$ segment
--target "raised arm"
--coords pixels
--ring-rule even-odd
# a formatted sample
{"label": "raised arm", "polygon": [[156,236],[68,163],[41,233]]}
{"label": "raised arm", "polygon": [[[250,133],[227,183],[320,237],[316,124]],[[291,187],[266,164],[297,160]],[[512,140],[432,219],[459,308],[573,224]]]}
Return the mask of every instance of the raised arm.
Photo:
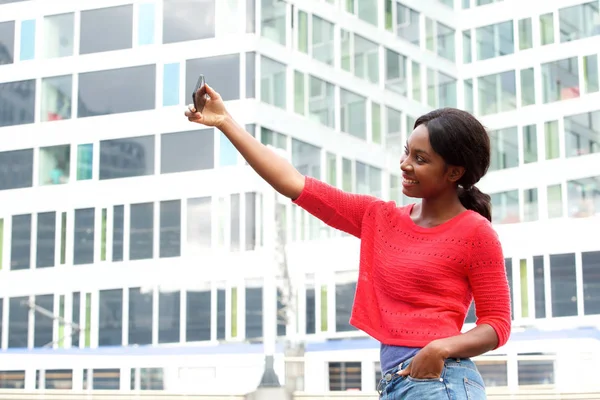
{"label": "raised arm", "polygon": [[202,114],[196,112],[193,105],[190,105],[186,115],[190,121],[216,127],[223,132],[252,168],[279,193],[293,200],[299,197],[304,187],[304,176],[298,171],[286,160],[261,143],[237,123],[226,110],[220,95],[206,84],[207,92],[209,96]]}
{"label": "raised arm", "polygon": [[192,104],[185,113],[189,121],[216,127],[223,132],[252,168],[268,183],[278,192],[291,199],[298,205],[330,226],[342,230],[360,238],[362,221],[368,206],[378,200],[374,197],[362,195],[349,194],[310,177],[305,177],[290,163],[257,140],[237,123],[227,111],[219,94],[206,84],[206,91],[209,97],[202,113],[197,113]]}

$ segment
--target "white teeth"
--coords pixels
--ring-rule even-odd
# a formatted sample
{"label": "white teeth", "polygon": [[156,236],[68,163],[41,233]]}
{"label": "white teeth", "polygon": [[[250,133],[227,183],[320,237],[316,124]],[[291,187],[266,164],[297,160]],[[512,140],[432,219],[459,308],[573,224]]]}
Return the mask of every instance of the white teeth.
{"label": "white teeth", "polygon": [[406,179],[407,178],[403,178],[403,182],[407,183],[408,184],[418,184],[418,181]]}

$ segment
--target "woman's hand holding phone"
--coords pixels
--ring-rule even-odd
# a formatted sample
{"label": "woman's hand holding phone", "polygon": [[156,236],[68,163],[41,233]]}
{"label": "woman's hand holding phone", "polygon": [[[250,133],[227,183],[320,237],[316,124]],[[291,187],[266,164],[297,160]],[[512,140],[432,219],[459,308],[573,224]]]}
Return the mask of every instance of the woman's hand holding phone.
{"label": "woman's hand holding phone", "polygon": [[190,122],[194,122],[209,126],[220,128],[225,122],[228,116],[228,114],[221,96],[207,84],[203,84],[206,91],[207,98],[202,111],[201,112],[197,111],[194,104],[190,104],[185,112],[185,115]]}

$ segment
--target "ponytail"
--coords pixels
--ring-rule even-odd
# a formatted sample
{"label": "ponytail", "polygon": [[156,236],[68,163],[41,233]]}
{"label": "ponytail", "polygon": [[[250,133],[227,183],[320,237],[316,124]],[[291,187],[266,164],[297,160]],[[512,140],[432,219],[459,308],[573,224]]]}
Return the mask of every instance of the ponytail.
{"label": "ponytail", "polygon": [[491,198],[489,195],[482,192],[474,186],[469,187],[471,188],[466,189],[462,187],[458,187],[458,193],[459,199],[463,206],[468,209],[477,212],[491,222],[492,221],[491,208]]}

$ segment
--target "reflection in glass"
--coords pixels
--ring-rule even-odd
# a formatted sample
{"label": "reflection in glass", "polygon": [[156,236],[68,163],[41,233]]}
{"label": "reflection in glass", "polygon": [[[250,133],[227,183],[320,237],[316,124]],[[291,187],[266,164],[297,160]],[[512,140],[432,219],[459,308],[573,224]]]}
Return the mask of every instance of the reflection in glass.
{"label": "reflection in glass", "polygon": [[41,112],[40,121],[51,121],[69,119],[71,118],[72,102],[72,75],[52,77],[42,79],[42,87]]}
{"label": "reflection in glass", "polygon": [[32,229],[32,218],[31,214],[25,214],[21,215],[13,215],[12,218],[11,245],[10,256],[11,254],[10,270],[18,270],[29,269],[31,264],[31,251]]}
{"label": "reflection in glass", "polygon": [[361,139],[366,140],[366,98],[364,97],[341,88],[340,95],[340,99],[341,105],[340,109],[341,131]]}
{"label": "reflection in glass", "polygon": [[519,199],[518,190],[513,190],[504,192],[491,194],[492,211],[493,223],[503,224],[520,222],[519,211]]}
{"label": "reflection in glass", "polygon": [[518,131],[517,127],[510,127],[489,132],[492,152],[490,170],[497,170],[517,167],[519,163]]}
{"label": "reflection in glass", "polygon": [[450,76],[442,73],[438,71],[437,77],[438,79],[437,90],[438,88],[438,107],[457,107],[457,80]]}
{"label": "reflection in glass", "polygon": [[550,254],[550,270],[551,290],[552,312],[552,317],[577,316],[577,295],[576,272],[576,262],[574,252],[567,254]]}
{"label": "reflection in glass", "polygon": [[304,142],[292,138],[292,163],[294,166],[301,174],[311,176],[319,180],[321,176],[321,150],[320,148]]}
{"label": "reflection in glass", "polygon": [[73,265],[89,264],[93,263],[94,259],[95,220],[95,209],[93,208],[75,210],[75,223],[73,237],[74,237],[73,252]]}
{"label": "reflection in glass", "polygon": [[20,61],[33,60],[35,57],[35,42],[36,20],[26,20],[21,22],[21,29],[20,52]]}
{"label": "reflection in glass", "polygon": [[514,53],[514,45],[513,22],[512,20],[508,21],[482,27],[476,29],[477,56],[478,60],[482,60],[509,55]]}
{"label": "reflection in glass", "polygon": [[591,54],[593,55],[583,56],[583,71],[584,89],[586,93],[594,93],[600,91],[600,82],[598,60],[598,54]]}
{"label": "reflection in glass", "polygon": [[215,37],[215,2],[218,0],[163,0],[163,43],[167,44],[172,43],[203,39]]}
{"label": "reflection in glass", "polygon": [[576,115],[568,116],[564,118],[564,124],[566,151],[566,157],[573,157],[600,152],[600,110]]}
{"label": "reflection in glass", "polygon": [[362,194],[368,194],[377,197],[381,197],[382,193],[382,170],[378,168],[356,161],[356,192]]}
{"label": "reflection in glass", "polygon": [[33,123],[34,121],[36,80],[25,80],[21,81],[4,83],[0,83],[0,127]]}
{"label": "reflection in glass", "polygon": [[538,220],[538,191],[536,187],[531,189],[526,189],[523,194],[524,194],[524,222],[533,221]]}
{"label": "reflection in glass", "polygon": [[487,115],[514,110],[516,107],[516,90],[515,71],[513,70],[491,75],[478,77],[479,95],[479,113],[482,115]]}
{"label": "reflection in glass", "polygon": [[27,149],[23,150],[19,150],[0,152],[0,190],[5,190],[31,187],[33,178],[33,149]]}
{"label": "reflection in glass", "polygon": [[128,345],[147,345],[152,343],[153,299],[153,292],[145,290],[143,292],[141,288],[129,288],[129,322]]}
{"label": "reflection in glass", "polygon": [[420,16],[419,12],[398,2],[397,5],[397,11],[396,32],[397,36],[419,47],[420,39]]}
{"label": "reflection in glass", "polygon": [[80,34],[80,43],[79,54],[88,54],[109,51],[128,49],[132,47],[133,17],[133,5],[124,5],[122,6],[110,7],[81,11]]}
{"label": "reflection in glass", "polygon": [[124,218],[124,205],[115,205],[113,208],[113,226],[112,241],[113,245],[112,252],[112,261],[123,261],[124,257]]}
{"label": "reflection in glass", "polygon": [[600,251],[582,252],[582,266],[584,309],[585,315],[596,315],[600,314]]}
{"label": "reflection in glass", "polygon": [[524,106],[535,104],[535,87],[534,70],[535,69],[531,68],[520,70],[521,86],[521,105]]}
{"label": "reflection in glass", "polygon": [[261,56],[261,101],[275,106],[284,109],[286,108],[286,65],[278,62],[266,57]]}
{"label": "reflection in glass", "polygon": [[396,92],[401,95],[406,96],[407,92],[406,82],[407,74],[407,57],[386,48],[385,53],[385,88],[392,91]]}
{"label": "reflection in glass", "polygon": [[181,254],[181,200],[173,200],[171,201],[164,201],[160,202],[159,255],[160,258],[173,257],[179,257]]}
{"label": "reflection in glass", "polygon": [[139,66],[116,69],[83,73],[79,74],[78,118],[79,118],[155,109],[156,87],[156,65]]}
{"label": "reflection in glass", "polygon": [[44,29],[42,54],[44,59],[71,56],[74,54],[74,13],[67,13],[65,14],[54,15],[44,17]]}
{"label": "reflection in glass", "polygon": [[334,24],[328,21],[313,15],[312,24],[312,55],[314,59],[322,62],[328,65],[333,65],[334,59]]}
{"label": "reflection in glass", "polygon": [[131,204],[130,209],[129,260],[140,260],[153,258],[154,240],[154,203],[141,203],[139,204]]}
{"label": "reflection in glass", "polygon": [[376,43],[366,39],[359,35],[354,34],[353,59],[353,69],[354,75],[360,78],[365,79],[372,83],[379,83],[379,45]]}
{"label": "reflection in glass", "polygon": [[568,209],[569,217],[580,218],[595,216],[600,214],[600,176],[592,177],[567,181],[567,187]]}
{"label": "reflection in glass", "polygon": [[570,58],[547,63],[541,65],[543,94],[543,102],[547,103],[580,97],[578,66],[578,61],[577,57]]}
{"label": "reflection in glass", "polygon": [[214,168],[214,129],[208,129],[171,133],[161,135],[161,174],[201,170]]}
{"label": "reflection in glass", "polygon": [[36,268],[42,268],[51,267],[55,265],[56,243],[56,212],[46,212],[37,214],[37,233],[36,256]]}
{"label": "reflection in glass", "polygon": [[454,61],[456,52],[455,47],[455,30],[437,21],[437,54],[442,57],[450,61]]}
{"label": "reflection in glass", "polygon": [[261,36],[262,36],[282,45],[286,45],[286,16],[287,4],[284,2],[276,0],[261,0]]}
{"label": "reflection in glass", "polygon": [[186,342],[203,341],[207,341],[211,339],[211,291],[207,289],[202,291],[188,291],[186,294]]}
{"label": "reflection in glass", "polygon": [[[36,312],[34,320],[34,342],[33,346],[36,348],[41,348],[53,342],[53,318]],[[34,297],[34,301],[37,306],[47,310],[54,310],[54,294],[49,294],[47,295],[37,295]]]}
{"label": "reflection in glass", "polygon": [[169,106],[178,105],[180,101],[180,63],[172,63],[170,64],[165,64],[163,71],[163,106]]}
{"label": "reflection in glass", "polygon": [[330,83],[309,75],[309,97],[308,102],[309,118],[331,128],[335,128],[335,106],[334,85]]}
{"label": "reflection in glass", "polygon": [[88,180],[92,179],[93,173],[93,144],[82,144],[78,145],[77,150],[77,164],[76,168],[77,180]]}
{"label": "reflection in glass", "polygon": [[548,218],[559,218],[563,216],[563,210],[562,187],[561,183],[555,185],[551,185],[547,187],[547,198]]}
{"label": "reflection in glass", "polygon": [[138,45],[149,45],[154,43],[155,25],[155,4],[151,3],[143,3],[139,5],[138,16]]}
{"label": "reflection in glass", "polygon": [[155,140],[154,136],[142,136],[130,138],[109,140],[104,140],[100,142],[100,180],[141,176],[154,175],[154,151]]}
{"label": "reflection in glass", "polygon": [[186,65],[186,91],[185,98],[187,103],[191,100],[192,92],[200,74],[206,75],[208,84],[212,82],[219,82],[219,93],[224,101],[235,100],[240,98],[240,54],[231,54],[226,55],[187,60]]}
{"label": "reflection in glass", "polygon": [[98,346],[118,346],[122,345],[123,313],[123,289],[112,289],[110,290],[99,290],[99,307],[98,330]]}
{"label": "reflection in glass", "polygon": [[245,312],[246,324],[245,335],[246,339],[257,339],[263,337],[263,293],[262,282],[250,281],[246,283],[245,294]]}
{"label": "reflection in glass", "polygon": [[15,21],[7,21],[5,22],[0,22],[0,65],[7,64],[11,64],[14,62],[15,26]]}
{"label": "reflection in glass", "polygon": [[171,292],[166,292],[160,291],[158,294],[159,298],[158,317],[158,343],[178,343],[180,340],[180,318],[181,294],[179,291]]}
{"label": "reflection in glass", "polygon": [[8,338],[8,348],[28,348],[29,318],[29,310],[26,304],[30,299],[27,297],[13,297],[9,299],[8,316],[8,326],[7,330]]}
{"label": "reflection in glass", "polygon": [[523,127],[523,162],[527,164],[527,163],[538,162],[538,154],[537,131],[537,125],[529,125]]}
{"label": "reflection in glass", "polygon": [[592,1],[587,3],[563,8],[558,11],[559,22],[560,42],[567,42],[594,36],[600,35],[600,17],[598,1]]}

